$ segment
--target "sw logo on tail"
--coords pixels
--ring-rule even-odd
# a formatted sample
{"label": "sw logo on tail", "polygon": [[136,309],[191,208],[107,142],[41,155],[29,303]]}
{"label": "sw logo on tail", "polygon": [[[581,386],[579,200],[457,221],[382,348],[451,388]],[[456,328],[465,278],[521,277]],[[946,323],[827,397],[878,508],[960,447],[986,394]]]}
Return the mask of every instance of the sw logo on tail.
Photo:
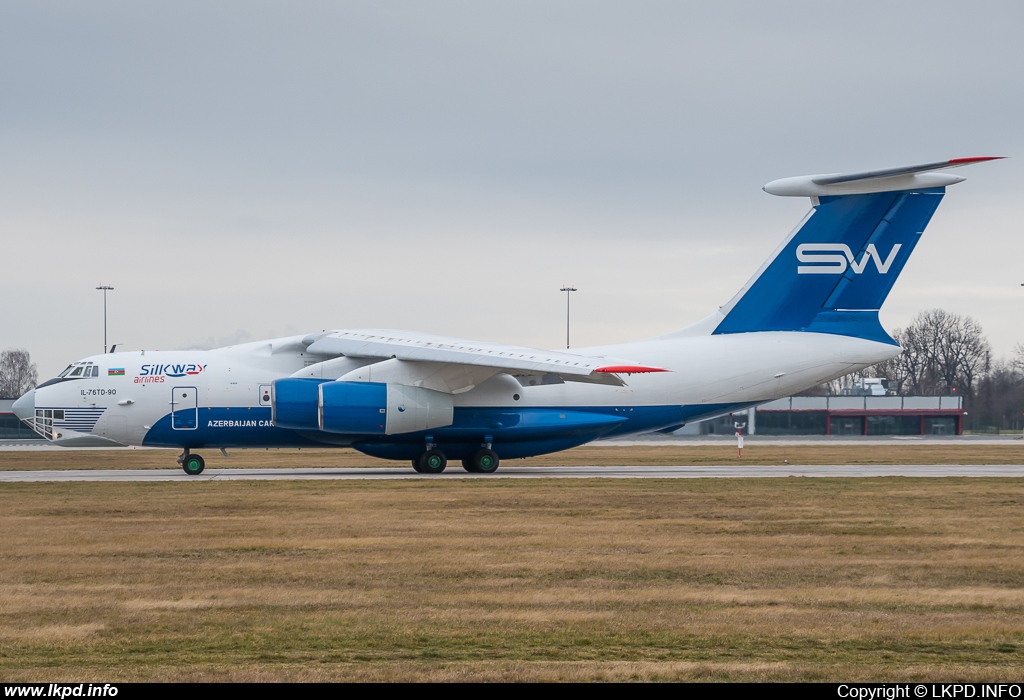
{"label": "sw logo on tail", "polygon": [[848,245],[841,243],[807,243],[797,246],[796,255],[799,262],[812,264],[798,266],[797,274],[827,274],[842,275],[850,267],[855,274],[862,274],[870,260],[874,260],[878,274],[887,274],[902,245],[898,243],[894,245],[883,262],[874,244],[867,244],[859,263]]}

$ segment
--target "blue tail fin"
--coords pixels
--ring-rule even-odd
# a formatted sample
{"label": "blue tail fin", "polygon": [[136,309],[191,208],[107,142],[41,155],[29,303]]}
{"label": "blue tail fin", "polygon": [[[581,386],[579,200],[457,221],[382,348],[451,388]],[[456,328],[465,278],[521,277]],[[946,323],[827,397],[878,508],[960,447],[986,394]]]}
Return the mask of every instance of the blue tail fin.
{"label": "blue tail fin", "polygon": [[878,322],[878,312],[944,195],[945,187],[928,187],[919,189],[819,197],[811,212],[741,292],[720,311],[725,315],[713,334],[765,331],[803,331],[838,334],[894,343]]}

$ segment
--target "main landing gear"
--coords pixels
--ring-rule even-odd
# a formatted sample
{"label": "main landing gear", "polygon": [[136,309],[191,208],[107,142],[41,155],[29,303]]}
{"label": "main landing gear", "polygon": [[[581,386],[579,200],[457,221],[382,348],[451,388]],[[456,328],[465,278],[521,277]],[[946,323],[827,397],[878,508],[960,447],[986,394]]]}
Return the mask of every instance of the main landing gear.
{"label": "main landing gear", "polygon": [[470,457],[462,460],[463,468],[467,471],[473,473],[492,473],[497,470],[499,463],[499,458],[496,452],[486,447],[479,450]]}
{"label": "main landing gear", "polygon": [[413,460],[413,467],[417,472],[427,474],[438,474],[444,471],[447,465],[447,459],[443,452],[435,448],[429,448],[415,460]]}
{"label": "main landing gear", "polygon": [[[490,435],[487,440],[478,451],[471,456],[462,460],[462,466],[467,472],[488,474],[496,471],[500,461],[498,455],[491,447]],[[431,474],[438,474],[444,471],[447,466],[447,456],[435,446],[432,440],[428,437],[425,451],[416,459],[412,460],[412,466],[418,473]]]}
{"label": "main landing gear", "polygon": [[205,460],[199,454],[191,454],[189,449],[187,447],[177,461],[182,467],[185,473],[191,476],[196,476],[202,473],[205,468]]}

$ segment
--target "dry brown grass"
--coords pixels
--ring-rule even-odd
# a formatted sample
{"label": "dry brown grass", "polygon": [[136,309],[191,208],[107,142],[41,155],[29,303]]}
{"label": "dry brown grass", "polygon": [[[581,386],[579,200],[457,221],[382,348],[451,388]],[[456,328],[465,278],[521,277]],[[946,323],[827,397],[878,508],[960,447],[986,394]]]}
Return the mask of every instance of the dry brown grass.
{"label": "dry brown grass", "polygon": [[[860,446],[809,443],[789,446],[759,445],[748,439],[742,459],[737,459],[735,444],[727,442],[696,446],[586,446],[539,457],[505,461],[506,465],[538,466],[709,465],[751,464],[756,465],[781,465],[786,460],[795,465],[846,464],[1024,464],[1024,444],[901,444],[871,443]],[[91,469],[148,469],[175,468],[179,450],[120,449],[62,451],[48,450],[0,451],[0,470]],[[375,459],[349,449],[230,450],[227,457],[214,449],[200,451],[210,468],[300,467],[305,468],[374,468],[391,467],[410,469],[408,463]]]}
{"label": "dry brown grass", "polygon": [[734,680],[1019,680],[1024,663],[1024,483],[1010,479],[888,479],[656,480],[379,482],[25,483],[0,486],[0,680]]}

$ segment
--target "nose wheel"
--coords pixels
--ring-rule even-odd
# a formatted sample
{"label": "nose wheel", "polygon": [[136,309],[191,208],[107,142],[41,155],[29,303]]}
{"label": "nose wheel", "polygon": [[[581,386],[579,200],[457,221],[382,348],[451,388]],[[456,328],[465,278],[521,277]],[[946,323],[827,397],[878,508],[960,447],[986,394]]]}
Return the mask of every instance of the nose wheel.
{"label": "nose wheel", "polygon": [[202,456],[195,454],[191,454],[187,448],[184,453],[179,457],[178,461],[185,473],[191,476],[196,476],[202,473],[205,468],[205,461]]}

